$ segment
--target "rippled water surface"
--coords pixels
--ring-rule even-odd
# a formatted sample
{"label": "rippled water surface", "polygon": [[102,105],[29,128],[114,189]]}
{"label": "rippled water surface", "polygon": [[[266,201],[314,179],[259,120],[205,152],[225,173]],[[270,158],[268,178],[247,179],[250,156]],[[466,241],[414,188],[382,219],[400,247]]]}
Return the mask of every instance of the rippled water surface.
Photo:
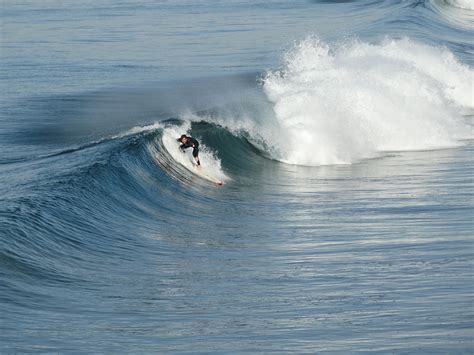
{"label": "rippled water surface", "polygon": [[[105,0],[76,2],[7,0],[1,4],[0,128],[0,352],[210,353],[252,352],[315,353],[328,352],[427,353],[473,353],[473,105],[473,9],[469,0],[395,1],[116,1]],[[176,139],[184,132],[200,140],[201,171],[179,149]],[[225,182],[221,187],[209,180],[209,175]]]}

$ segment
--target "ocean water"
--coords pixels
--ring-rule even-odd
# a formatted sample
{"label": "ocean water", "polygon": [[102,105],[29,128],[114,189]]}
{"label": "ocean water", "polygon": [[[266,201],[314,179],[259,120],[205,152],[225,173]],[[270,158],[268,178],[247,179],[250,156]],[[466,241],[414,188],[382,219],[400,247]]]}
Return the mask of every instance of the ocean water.
{"label": "ocean water", "polygon": [[[473,221],[474,5],[471,0],[344,1],[328,0],[260,1],[238,0],[113,1],[3,0],[0,15],[0,353],[262,353],[374,352],[379,353],[474,353]],[[176,139],[185,132],[201,142],[201,171],[179,150]],[[212,176],[225,182],[221,187],[204,177]]]}

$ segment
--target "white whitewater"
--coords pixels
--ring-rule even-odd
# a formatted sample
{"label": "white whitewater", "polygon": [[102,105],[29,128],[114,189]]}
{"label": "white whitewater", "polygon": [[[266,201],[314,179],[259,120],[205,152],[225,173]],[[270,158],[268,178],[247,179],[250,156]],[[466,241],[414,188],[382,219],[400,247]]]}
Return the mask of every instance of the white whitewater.
{"label": "white whitewater", "polygon": [[473,114],[473,70],[458,61],[447,48],[431,47],[408,39],[396,40],[388,39],[379,44],[364,43],[356,40],[329,45],[314,37],[308,37],[286,53],[281,70],[269,71],[264,79],[263,88],[268,98],[274,106],[275,121],[267,130],[264,126],[259,134],[265,138],[269,145],[275,145],[279,152],[275,158],[286,163],[304,165],[349,164],[365,158],[375,157],[386,151],[417,150],[437,149],[459,145],[461,139],[472,138],[472,127],[466,121],[466,115]]}

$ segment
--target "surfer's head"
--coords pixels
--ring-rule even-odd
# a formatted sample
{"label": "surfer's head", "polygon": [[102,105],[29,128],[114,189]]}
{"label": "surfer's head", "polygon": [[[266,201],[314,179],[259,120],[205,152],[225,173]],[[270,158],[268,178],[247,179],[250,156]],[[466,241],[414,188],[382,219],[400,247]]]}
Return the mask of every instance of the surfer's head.
{"label": "surfer's head", "polygon": [[183,143],[185,143],[187,141],[188,137],[184,134],[182,135],[181,136],[181,137],[176,140]]}

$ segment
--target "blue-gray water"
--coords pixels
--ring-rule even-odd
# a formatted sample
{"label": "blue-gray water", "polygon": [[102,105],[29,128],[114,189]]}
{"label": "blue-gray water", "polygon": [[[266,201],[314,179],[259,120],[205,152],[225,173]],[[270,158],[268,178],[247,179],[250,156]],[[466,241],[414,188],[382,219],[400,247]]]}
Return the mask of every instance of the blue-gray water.
{"label": "blue-gray water", "polygon": [[[0,189],[0,352],[86,352],[105,353],[222,352],[318,353],[322,352],[437,353],[474,353],[473,206],[473,7],[469,0],[357,1],[296,0],[242,1],[25,1],[6,0],[1,4]],[[186,131],[201,142],[203,171],[225,180],[222,188],[198,176],[173,139]]]}

